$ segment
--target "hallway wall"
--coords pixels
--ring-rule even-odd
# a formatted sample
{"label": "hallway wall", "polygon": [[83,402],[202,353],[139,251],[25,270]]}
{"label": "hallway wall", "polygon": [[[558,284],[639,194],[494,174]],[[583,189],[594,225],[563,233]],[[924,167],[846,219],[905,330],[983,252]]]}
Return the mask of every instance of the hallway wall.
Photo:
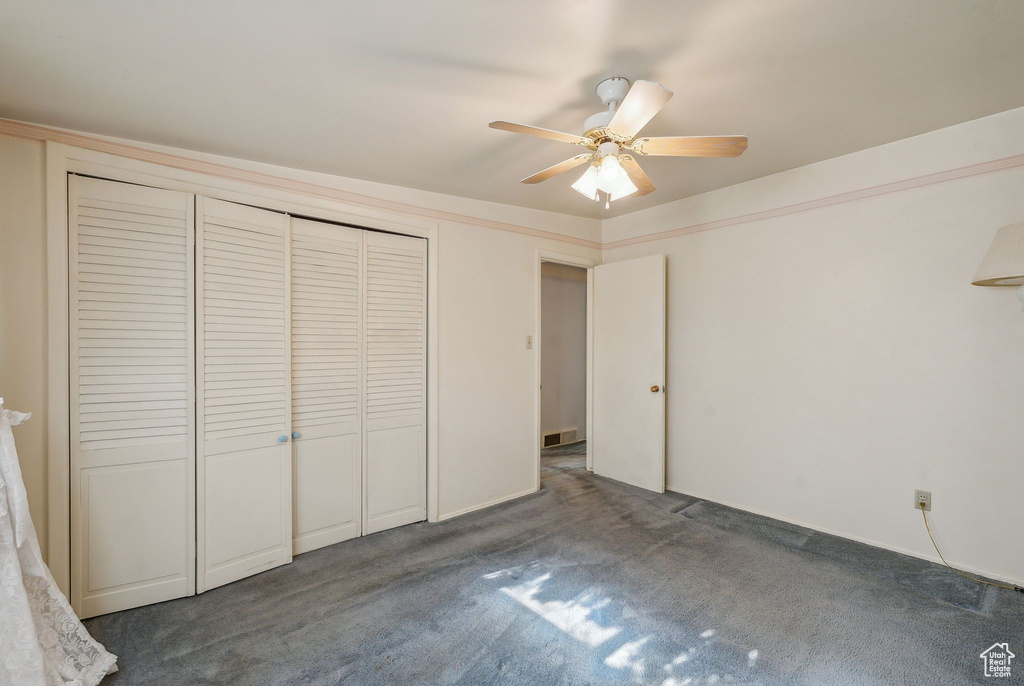
{"label": "hallway wall", "polygon": [[586,439],[586,270],[544,262],[542,266],[541,304],[541,384],[541,435],[572,429],[577,429],[579,439]]}

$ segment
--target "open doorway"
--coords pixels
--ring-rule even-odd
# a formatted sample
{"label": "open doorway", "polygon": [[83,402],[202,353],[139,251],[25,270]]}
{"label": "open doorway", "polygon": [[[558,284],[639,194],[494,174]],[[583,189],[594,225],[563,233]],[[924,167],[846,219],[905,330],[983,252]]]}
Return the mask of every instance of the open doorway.
{"label": "open doorway", "polygon": [[541,479],[552,470],[558,471],[587,467],[588,392],[588,268],[542,259],[540,275],[540,348],[538,352],[540,371],[540,419],[539,423],[540,471]]}

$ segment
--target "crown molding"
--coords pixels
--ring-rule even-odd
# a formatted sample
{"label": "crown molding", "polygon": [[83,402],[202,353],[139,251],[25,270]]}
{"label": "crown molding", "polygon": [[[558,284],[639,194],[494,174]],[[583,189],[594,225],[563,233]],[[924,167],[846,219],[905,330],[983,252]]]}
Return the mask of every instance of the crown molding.
{"label": "crown molding", "polygon": [[1024,154],[1022,154],[895,181],[762,211],[682,227],[603,243],[603,250],[611,249],[655,241],[791,215],[832,206],[858,201],[961,179],[1024,167]]}
{"label": "crown molding", "polygon": [[606,250],[672,238],[786,216],[966,178],[1024,167],[1024,154],[1012,156],[895,181],[756,212],[603,243],[558,233],[393,201],[313,183],[109,140],[75,132],[0,118],[0,135],[40,142],[50,141],[184,170],[355,205],[400,213],[411,216],[503,231],[601,250]]}
{"label": "crown molding", "polygon": [[0,118],[0,135],[40,142],[49,141],[183,170],[334,201],[434,220],[492,229],[601,250],[601,242],[533,228],[466,215],[427,208],[412,204],[393,201],[313,183],[147,148],[75,132]]}

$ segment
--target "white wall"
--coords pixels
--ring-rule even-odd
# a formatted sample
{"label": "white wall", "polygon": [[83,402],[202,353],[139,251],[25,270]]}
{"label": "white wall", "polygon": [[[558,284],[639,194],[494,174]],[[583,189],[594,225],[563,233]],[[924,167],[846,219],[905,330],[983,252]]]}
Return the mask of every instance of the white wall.
{"label": "white wall", "polygon": [[[578,439],[586,439],[586,281],[560,276],[542,274],[541,297],[541,435],[576,428]],[[586,278],[586,270],[572,269]]]}
{"label": "white wall", "polygon": [[668,389],[667,480],[671,489],[935,559],[920,516],[911,503],[915,487],[933,491],[931,522],[947,560],[1006,579],[1024,581],[1024,511],[1020,497],[1024,474],[1024,318],[1011,289],[984,289],[969,284],[997,228],[1024,219],[1024,168],[1016,168],[903,190],[888,187],[847,202],[639,244],[608,247],[608,242],[724,220],[792,204],[1024,153],[1024,108],[618,218],[604,223],[605,262],[664,252],[668,257]]}
{"label": "white wall", "polygon": [[[536,435],[535,350],[525,349],[525,335],[535,335],[537,296],[537,254],[540,249],[598,260],[601,250],[577,243],[600,240],[600,223],[593,220],[442,195],[198,153],[135,143],[147,148],[360,193],[390,210],[389,202],[406,204],[402,210],[438,223],[438,318],[439,516],[443,518],[536,490]],[[11,407],[36,413],[32,421],[16,434],[36,529],[42,538],[46,531],[46,284],[44,181],[44,145],[38,142],[0,136],[0,303],[0,391]],[[526,234],[493,228],[497,223],[515,225]],[[550,234],[566,236],[568,241],[545,237]]]}
{"label": "white wall", "polygon": [[0,394],[7,408],[33,413],[31,421],[13,429],[29,499],[30,511],[38,532],[42,549],[46,551],[46,378],[46,293],[44,207],[44,149],[41,143],[0,137]]}
{"label": "white wall", "polygon": [[526,349],[526,335],[535,335],[538,249],[599,259],[599,251],[512,234],[443,224],[439,252],[440,412],[440,495],[442,516],[536,490],[537,417],[534,350]]}

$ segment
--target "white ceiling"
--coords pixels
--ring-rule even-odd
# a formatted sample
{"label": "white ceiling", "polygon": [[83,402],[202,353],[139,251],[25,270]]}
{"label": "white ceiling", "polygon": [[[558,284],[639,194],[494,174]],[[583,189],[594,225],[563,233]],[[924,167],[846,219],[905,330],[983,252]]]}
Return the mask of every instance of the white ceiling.
{"label": "white ceiling", "polygon": [[[270,1],[0,0],[0,116],[451,194],[591,217],[614,216],[1024,105],[1024,2],[1018,0],[523,0],[502,3],[480,0]],[[658,188],[650,197],[622,199],[608,212],[569,189],[578,172],[558,177],[537,186],[523,186],[517,180],[576,153],[572,146],[488,129],[487,121],[499,118],[579,133],[585,117],[603,108],[592,90],[601,79],[616,75],[660,81],[676,95],[643,133],[650,135],[747,134],[750,148],[740,159],[642,159],[642,164]]]}

